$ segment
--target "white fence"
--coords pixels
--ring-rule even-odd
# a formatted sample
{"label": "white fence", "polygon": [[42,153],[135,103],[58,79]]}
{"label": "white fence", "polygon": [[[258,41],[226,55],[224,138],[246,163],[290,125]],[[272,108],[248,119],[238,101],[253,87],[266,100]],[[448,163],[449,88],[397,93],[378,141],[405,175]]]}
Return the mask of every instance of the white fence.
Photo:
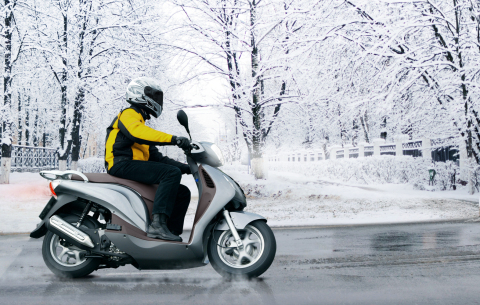
{"label": "white fence", "polygon": [[396,156],[407,156],[428,158],[434,161],[459,160],[462,167],[462,161],[466,156],[466,149],[464,143],[459,138],[436,139],[429,139],[425,138],[417,140],[405,140],[405,136],[399,136],[394,143],[387,143],[382,139],[375,139],[370,143],[360,143],[357,147],[349,146],[342,147],[340,146],[334,146],[328,147],[326,151],[318,149],[304,150],[300,150],[293,152],[283,152],[275,154],[266,154],[267,162],[313,162],[322,161],[328,159],[338,159],[361,158],[371,156],[389,155]]}

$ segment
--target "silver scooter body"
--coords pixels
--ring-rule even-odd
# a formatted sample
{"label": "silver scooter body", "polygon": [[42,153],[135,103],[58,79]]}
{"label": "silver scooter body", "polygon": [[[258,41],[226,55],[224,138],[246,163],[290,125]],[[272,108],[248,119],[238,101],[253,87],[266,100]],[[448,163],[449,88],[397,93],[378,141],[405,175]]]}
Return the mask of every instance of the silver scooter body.
{"label": "silver scooter body", "polygon": [[[170,242],[161,240],[146,240],[132,235],[128,235],[107,230],[105,234],[118,248],[132,256],[139,265],[140,269],[171,269],[195,267],[202,266],[208,263],[206,247],[206,243],[210,233],[206,229],[211,221],[235,196],[235,190],[228,178],[222,172],[215,168],[207,165],[201,164],[200,169],[206,171],[213,181],[216,191],[208,207],[202,216],[197,214],[195,218],[200,217],[194,224],[191,235],[187,243]],[[259,219],[265,219],[259,215],[243,212],[232,212],[231,214],[235,219],[236,215],[247,215],[249,222]],[[237,229],[244,229],[243,222],[239,222]],[[146,221],[140,225],[147,226]],[[208,188],[208,185],[202,185],[203,188]],[[201,195],[198,203],[202,201]],[[228,230],[228,228],[223,227],[223,230]],[[236,216],[240,219],[242,216]]]}
{"label": "silver scooter body", "polygon": [[[205,163],[196,163],[191,156],[187,158],[199,191],[199,200],[190,238],[187,242],[175,242],[148,238],[145,233],[150,223],[150,217],[148,209],[140,194],[136,191],[125,186],[107,183],[91,183],[87,181],[62,180],[55,189],[57,200],[31,234],[35,239],[44,235],[50,218],[66,208],[70,204],[80,199],[94,203],[107,209],[111,212],[111,224],[122,229],[113,230],[108,228],[102,232],[119,250],[126,253],[134,259],[136,267],[140,269],[183,269],[208,265],[207,248],[208,239],[213,230],[230,230],[229,225],[225,218],[221,216],[226,206],[232,207],[232,201],[245,205],[239,209],[229,213],[236,230],[244,229],[247,224],[260,219],[266,221],[262,216],[242,211],[246,204],[246,200],[242,190],[234,180],[218,169]],[[201,153],[201,149],[208,149],[205,142],[193,142]],[[57,177],[63,176],[56,171]]]}

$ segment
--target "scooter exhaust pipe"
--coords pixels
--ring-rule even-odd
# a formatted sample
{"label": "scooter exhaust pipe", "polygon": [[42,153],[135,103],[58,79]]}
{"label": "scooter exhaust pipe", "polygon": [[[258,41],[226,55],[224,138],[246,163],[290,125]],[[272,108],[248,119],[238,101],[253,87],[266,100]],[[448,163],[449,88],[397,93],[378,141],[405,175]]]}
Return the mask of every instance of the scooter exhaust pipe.
{"label": "scooter exhaust pipe", "polygon": [[69,242],[82,248],[84,247],[95,248],[94,244],[91,239],[88,235],[64,220],[60,217],[56,215],[53,215],[46,224],[48,229],[49,230],[68,241]]}

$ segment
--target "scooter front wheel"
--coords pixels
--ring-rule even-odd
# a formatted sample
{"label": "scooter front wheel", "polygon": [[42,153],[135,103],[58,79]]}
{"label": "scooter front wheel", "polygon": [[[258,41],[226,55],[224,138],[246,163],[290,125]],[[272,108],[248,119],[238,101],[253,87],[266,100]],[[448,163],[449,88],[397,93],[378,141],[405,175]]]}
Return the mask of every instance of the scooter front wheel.
{"label": "scooter front wheel", "polygon": [[276,242],[275,237],[270,227],[263,220],[258,220],[249,224],[242,230],[237,230],[242,242],[243,246],[238,248],[232,233],[230,230],[224,231],[214,231],[209,240],[208,247],[208,255],[213,268],[221,275],[229,278],[233,276],[247,277],[248,278],[257,277],[264,273],[271,265],[275,256],[276,250]]}

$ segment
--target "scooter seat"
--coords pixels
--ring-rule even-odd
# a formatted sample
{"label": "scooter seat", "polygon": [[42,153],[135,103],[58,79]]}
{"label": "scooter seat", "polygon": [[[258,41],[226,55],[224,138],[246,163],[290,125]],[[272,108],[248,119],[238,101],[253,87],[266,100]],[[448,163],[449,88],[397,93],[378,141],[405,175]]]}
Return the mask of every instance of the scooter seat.
{"label": "scooter seat", "polygon": [[[109,183],[123,185],[133,189],[138,192],[141,196],[150,201],[154,201],[156,191],[158,187],[158,184],[145,184],[138,182],[130,180],[120,178],[104,173],[83,173],[88,179],[90,183]],[[73,180],[84,181],[80,176],[74,174],[70,179]]]}

